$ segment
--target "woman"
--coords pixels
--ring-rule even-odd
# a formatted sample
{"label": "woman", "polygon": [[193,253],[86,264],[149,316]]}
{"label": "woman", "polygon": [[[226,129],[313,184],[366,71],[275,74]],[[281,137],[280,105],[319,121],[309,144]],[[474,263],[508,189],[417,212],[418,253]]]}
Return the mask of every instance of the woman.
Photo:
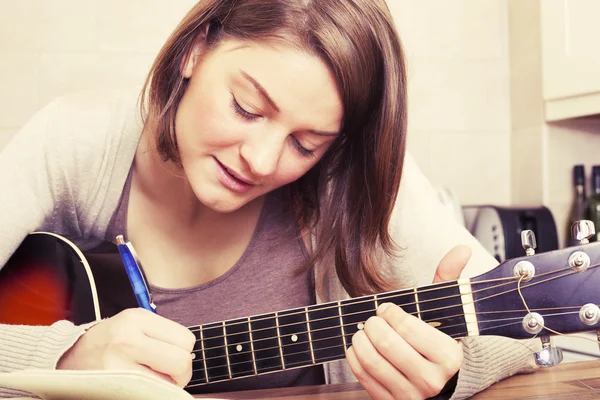
{"label": "woman", "polygon": [[[122,232],[134,244],[153,290],[160,317],[141,309],[129,310],[97,323],[77,327],[64,320],[49,327],[0,326],[0,340],[11,345],[0,347],[0,368],[5,371],[30,367],[72,369],[141,369],[185,387],[191,379],[194,336],[185,326],[304,306],[318,302],[458,278],[466,264],[470,275],[491,268],[496,262],[436,204],[433,191],[404,150],[406,131],[406,87],[401,46],[384,0],[202,0],[189,12],[162,49],[151,70],[141,97],[143,121],[136,118],[134,97],[109,91],[75,95],[53,101],[33,118],[0,156],[0,186],[13,189],[2,197],[0,265],[4,264],[25,236],[35,230],[52,231],[69,237],[82,247],[91,247]],[[245,379],[205,388],[214,391],[346,381],[356,377],[374,399],[426,398],[445,391],[459,398],[469,396],[499,379],[528,368],[533,359],[527,348],[507,339],[479,338],[458,342],[393,305],[384,304],[353,338],[344,364],[337,363]],[[244,303],[231,293],[244,293]]]}

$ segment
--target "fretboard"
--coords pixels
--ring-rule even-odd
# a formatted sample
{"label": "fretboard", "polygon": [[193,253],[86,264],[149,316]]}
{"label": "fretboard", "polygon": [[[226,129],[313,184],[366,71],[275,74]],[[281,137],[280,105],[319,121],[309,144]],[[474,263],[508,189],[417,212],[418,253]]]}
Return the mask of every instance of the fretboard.
{"label": "fretboard", "polygon": [[397,304],[406,312],[428,323],[452,337],[468,336],[458,282],[454,281],[423,287],[349,299],[337,302],[324,303],[301,308],[202,325],[190,328],[198,338],[194,348],[193,375],[188,387],[320,364],[344,358],[346,349],[351,345],[352,336],[363,327],[369,317],[374,316],[379,305],[386,302]]}

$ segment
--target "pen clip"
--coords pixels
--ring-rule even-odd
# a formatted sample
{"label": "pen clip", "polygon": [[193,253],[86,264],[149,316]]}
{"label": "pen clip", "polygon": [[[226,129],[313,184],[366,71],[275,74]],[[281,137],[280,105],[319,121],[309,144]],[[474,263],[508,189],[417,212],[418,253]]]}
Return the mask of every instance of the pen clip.
{"label": "pen clip", "polygon": [[143,284],[148,295],[150,304],[153,309],[157,309],[155,305],[152,298],[152,294],[142,265],[140,260],[133,246],[129,241],[125,242],[123,235],[118,235],[116,238],[116,242],[118,246],[124,245],[127,249],[133,258],[136,267],[140,273],[141,280]]}

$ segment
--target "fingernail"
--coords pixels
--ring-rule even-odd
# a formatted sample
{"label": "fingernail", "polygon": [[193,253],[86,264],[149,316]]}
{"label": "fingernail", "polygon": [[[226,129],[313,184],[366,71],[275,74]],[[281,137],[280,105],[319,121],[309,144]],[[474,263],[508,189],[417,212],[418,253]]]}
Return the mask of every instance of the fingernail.
{"label": "fingernail", "polygon": [[390,305],[390,303],[384,303],[380,305],[377,310],[377,314],[382,314]]}

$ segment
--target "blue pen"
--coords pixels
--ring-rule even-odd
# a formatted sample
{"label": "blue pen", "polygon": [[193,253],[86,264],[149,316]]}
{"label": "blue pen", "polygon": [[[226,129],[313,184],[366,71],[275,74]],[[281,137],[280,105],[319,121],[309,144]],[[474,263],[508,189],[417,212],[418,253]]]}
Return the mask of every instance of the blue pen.
{"label": "blue pen", "polygon": [[156,313],[156,307],[152,300],[152,296],[139,260],[130,242],[125,242],[123,235],[118,235],[116,238],[117,246],[127,274],[135,295],[138,305],[143,308],[152,312]]}

